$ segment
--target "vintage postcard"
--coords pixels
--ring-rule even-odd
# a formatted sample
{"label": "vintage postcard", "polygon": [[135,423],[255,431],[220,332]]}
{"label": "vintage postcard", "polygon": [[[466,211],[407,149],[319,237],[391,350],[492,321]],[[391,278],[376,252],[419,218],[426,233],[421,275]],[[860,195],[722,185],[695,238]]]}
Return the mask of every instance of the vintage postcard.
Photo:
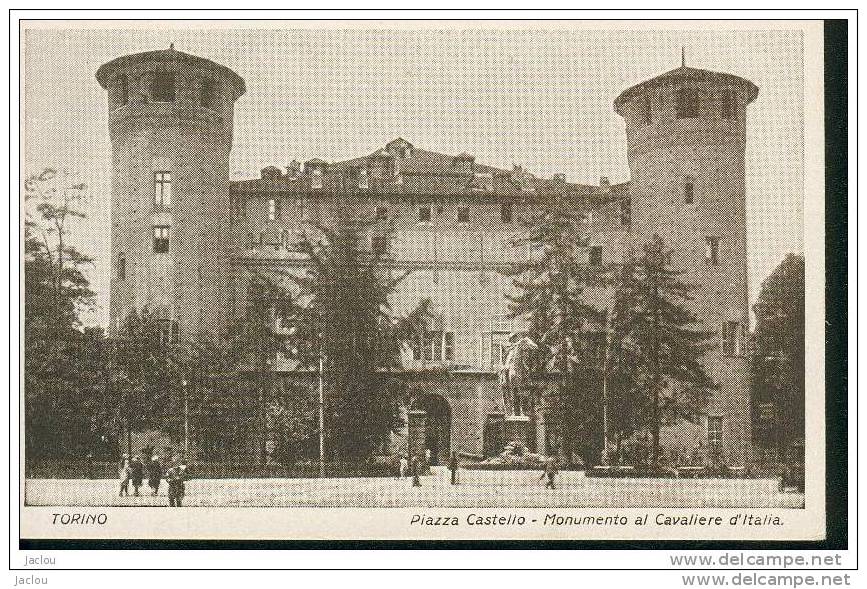
{"label": "vintage postcard", "polygon": [[246,539],[819,540],[825,536],[823,31],[821,21],[31,21],[21,21],[21,236],[22,250],[20,530],[21,538]]}

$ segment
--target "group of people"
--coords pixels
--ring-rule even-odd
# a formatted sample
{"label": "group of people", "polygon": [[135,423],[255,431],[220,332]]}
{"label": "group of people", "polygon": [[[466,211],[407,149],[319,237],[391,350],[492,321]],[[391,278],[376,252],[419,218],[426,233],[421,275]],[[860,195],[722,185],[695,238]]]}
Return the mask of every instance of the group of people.
{"label": "group of people", "polygon": [[165,478],[168,485],[168,498],[170,506],[180,507],[185,493],[185,481],[187,477],[187,467],[183,460],[176,456],[172,461],[172,465],[163,474],[163,468],[158,455],[154,454],[145,462],[139,454],[130,459],[129,454],[124,453],[121,458],[118,471],[120,482],[119,496],[130,496],[129,487],[132,483],[134,497],[140,495],[139,489],[143,484],[145,474],[147,470],[148,484],[152,491],[153,496],[158,496],[162,479]]}
{"label": "group of people", "polygon": [[[421,486],[420,474],[426,465],[430,465],[431,459],[431,453],[428,448],[425,452],[425,456],[415,455],[409,460],[404,456],[399,457],[397,479],[405,478],[408,474],[412,476],[412,486],[417,487]],[[458,484],[458,480],[459,460],[456,452],[452,452],[449,463],[449,469],[451,474],[450,481],[452,485]]]}

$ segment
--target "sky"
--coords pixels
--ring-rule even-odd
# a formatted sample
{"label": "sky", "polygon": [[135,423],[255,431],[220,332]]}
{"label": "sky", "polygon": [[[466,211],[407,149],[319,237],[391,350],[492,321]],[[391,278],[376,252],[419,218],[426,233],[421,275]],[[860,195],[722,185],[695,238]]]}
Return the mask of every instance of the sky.
{"label": "sky", "polygon": [[24,169],[28,174],[47,166],[70,169],[88,185],[87,218],[73,227],[73,244],[96,259],[88,275],[97,294],[97,307],[85,322],[107,325],[110,260],[110,149],[106,95],[93,76],[100,65],[120,55],[170,47],[229,66],[246,80],[247,93],[236,102],[234,142],[229,173],[233,179],[255,177],[263,167],[318,157],[334,162],[368,154],[399,135],[421,148],[448,153],[471,152],[478,162],[509,169],[517,163],[542,178],[565,172],[568,181],[595,184],[605,175],[615,183],[629,180],[623,120],[613,112],[612,101],[624,88],[679,66],[682,46],[689,66],[732,73],[750,79],[760,88],[757,100],[748,107],[746,170],[750,299],[754,302],[762,281],[789,252],[803,252],[803,43],[801,31],[546,30],[541,22],[536,29],[482,28],[443,29],[357,28],[214,29],[201,22],[196,29],[95,30],[26,30],[24,36]]}

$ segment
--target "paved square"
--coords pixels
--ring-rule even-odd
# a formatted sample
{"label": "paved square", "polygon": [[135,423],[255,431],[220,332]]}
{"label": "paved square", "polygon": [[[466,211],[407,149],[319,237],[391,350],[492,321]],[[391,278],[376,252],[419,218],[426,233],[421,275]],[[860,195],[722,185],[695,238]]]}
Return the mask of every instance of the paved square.
{"label": "paved square", "polygon": [[[450,485],[448,471],[441,467],[428,476],[421,477],[422,487],[411,487],[411,479],[381,478],[339,478],[319,479],[285,478],[235,479],[194,479],[187,482],[184,505],[208,507],[585,507],[629,507],[804,508],[804,495],[799,493],[780,493],[775,479],[605,479],[585,477],[583,472],[565,471],[559,473],[556,490],[546,489],[538,471],[481,471],[461,470],[459,485]],[[27,479],[25,485],[26,505],[101,506],[167,506],[166,483],[162,484],[159,496],[153,497],[146,482],[139,497],[118,497],[119,482],[115,480],[49,479]]]}

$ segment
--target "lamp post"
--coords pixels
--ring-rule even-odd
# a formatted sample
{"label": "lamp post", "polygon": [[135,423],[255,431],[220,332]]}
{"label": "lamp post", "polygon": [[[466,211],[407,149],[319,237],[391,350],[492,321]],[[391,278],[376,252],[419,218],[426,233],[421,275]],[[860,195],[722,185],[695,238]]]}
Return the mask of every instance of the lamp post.
{"label": "lamp post", "polygon": [[189,409],[187,389],[188,383],[187,379],[182,379],[181,383],[183,395],[184,409],[184,454],[185,460],[189,460]]}

